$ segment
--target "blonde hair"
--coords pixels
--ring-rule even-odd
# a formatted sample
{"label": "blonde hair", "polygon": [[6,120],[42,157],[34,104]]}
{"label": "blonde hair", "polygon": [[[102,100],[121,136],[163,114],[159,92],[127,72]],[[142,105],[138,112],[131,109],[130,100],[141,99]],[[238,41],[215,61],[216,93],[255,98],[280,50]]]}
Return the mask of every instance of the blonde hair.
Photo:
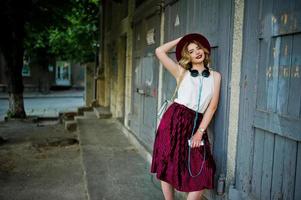
{"label": "blonde hair", "polygon": [[196,44],[198,47],[202,48],[205,54],[204,64],[205,68],[207,68],[209,71],[209,66],[208,66],[211,62],[209,53],[208,49],[205,48],[197,41],[194,40],[190,42],[185,44],[183,48],[182,47],[181,56],[182,56],[179,62],[179,63],[184,69],[188,70],[192,67],[190,55],[188,49],[188,45],[192,43]]}

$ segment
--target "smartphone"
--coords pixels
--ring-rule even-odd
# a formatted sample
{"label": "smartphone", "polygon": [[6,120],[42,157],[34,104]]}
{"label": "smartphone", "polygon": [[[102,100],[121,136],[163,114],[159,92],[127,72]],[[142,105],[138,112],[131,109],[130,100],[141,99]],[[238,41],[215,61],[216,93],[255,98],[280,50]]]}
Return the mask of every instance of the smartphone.
{"label": "smartphone", "polygon": [[[191,146],[191,140],[189,138],[188,143],[188,145]],[[201,146],[205,145],[204,144],[204,140],[201,140]]]}

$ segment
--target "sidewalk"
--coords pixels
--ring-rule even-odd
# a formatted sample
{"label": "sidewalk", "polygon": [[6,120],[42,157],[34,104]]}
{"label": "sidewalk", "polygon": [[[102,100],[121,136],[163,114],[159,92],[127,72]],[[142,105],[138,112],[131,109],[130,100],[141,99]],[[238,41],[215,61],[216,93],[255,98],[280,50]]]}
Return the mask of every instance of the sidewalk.
{"label": "sidewalk", "polygon": [[113,119],[98,119],[93,112],[87,112],[85,117],[77,118],[78,126],[80,145],[87,190],[89,200],[98,200],[102,199],[111,200],[157,200],[164,199],[160,188],[160,184],[154,177],[153,180],[149,170],[149,164],[139,153],[137,149],[130,143],[128,139],[119,127],[121,126]]}
{"label": "sidewalk", "polygon": [[[27,92],[23,93],[23,97],[26,98],[58,98],[56,97],[62,98],[79,97],[83,97],[84,95],[85,90],[75,90],[69,89],[71,90],[52,91],[46,94],[44,94],[40,92]],[[8,99],[8,93],[6,92],[0,92],[0,99]]]}
{"label": "sidewalk", "polygon": [[0,142],[0,200],[87,200],[86,196],[83,171],[79,146],[76,134],[65,132],[63,125],[58,123],[56,120],[32,122],[31,120],[10,120],[6,122],[0,122],[0,137],[3,139]]}

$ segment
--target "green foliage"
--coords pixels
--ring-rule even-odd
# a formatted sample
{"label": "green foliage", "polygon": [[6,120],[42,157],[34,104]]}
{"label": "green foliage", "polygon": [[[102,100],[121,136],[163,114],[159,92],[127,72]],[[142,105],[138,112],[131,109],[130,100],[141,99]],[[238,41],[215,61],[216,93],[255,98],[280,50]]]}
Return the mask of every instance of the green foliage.
{"label": "green foliage", "polygon": [[41,1],[37,1],[37,3],[32,11],[33,14],[30,22],[26,24],[26,28],[27,36],[25,42],[25,48],[27,56],[33,58],[39,56],[37,52],[42,48],[50,55],[62,60],[68,60],[76,62],[85,62],[94,61],[95,57],[99,31],[98,25],[99,23],[99,0],[66,0],[62,1],[54,0],[45,0]]}

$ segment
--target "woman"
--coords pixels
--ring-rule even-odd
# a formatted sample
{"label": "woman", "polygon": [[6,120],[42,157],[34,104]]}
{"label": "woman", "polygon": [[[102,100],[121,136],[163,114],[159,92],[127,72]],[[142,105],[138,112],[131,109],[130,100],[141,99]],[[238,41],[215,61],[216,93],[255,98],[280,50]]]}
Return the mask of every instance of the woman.
{"label": "woman", "polygon": [[[184,192],[188,192],[188,200],[200,199],[204,189],[212,189],[214,186],[215,163],[211,154],[210,145],[206,130],[217,108],[220,90],[221,76],[219,72],[209,70],[208,64],[210,63],[210,45],[207,39],[200,34],[189,34],[181,38],[177,39],[164,44],[156,49],[156,55],[165,68],[169,71],[176,80],[179,85],[177,97],[164,113],[161,121],[158,127],[154,145],[151,172],[157,174],[157,178],[161,181],[161,185],[165,199],[170,200],[174,200],[174,189]],[[174,62],[166,53],[176,46],[176,56],[178,63]]]}

